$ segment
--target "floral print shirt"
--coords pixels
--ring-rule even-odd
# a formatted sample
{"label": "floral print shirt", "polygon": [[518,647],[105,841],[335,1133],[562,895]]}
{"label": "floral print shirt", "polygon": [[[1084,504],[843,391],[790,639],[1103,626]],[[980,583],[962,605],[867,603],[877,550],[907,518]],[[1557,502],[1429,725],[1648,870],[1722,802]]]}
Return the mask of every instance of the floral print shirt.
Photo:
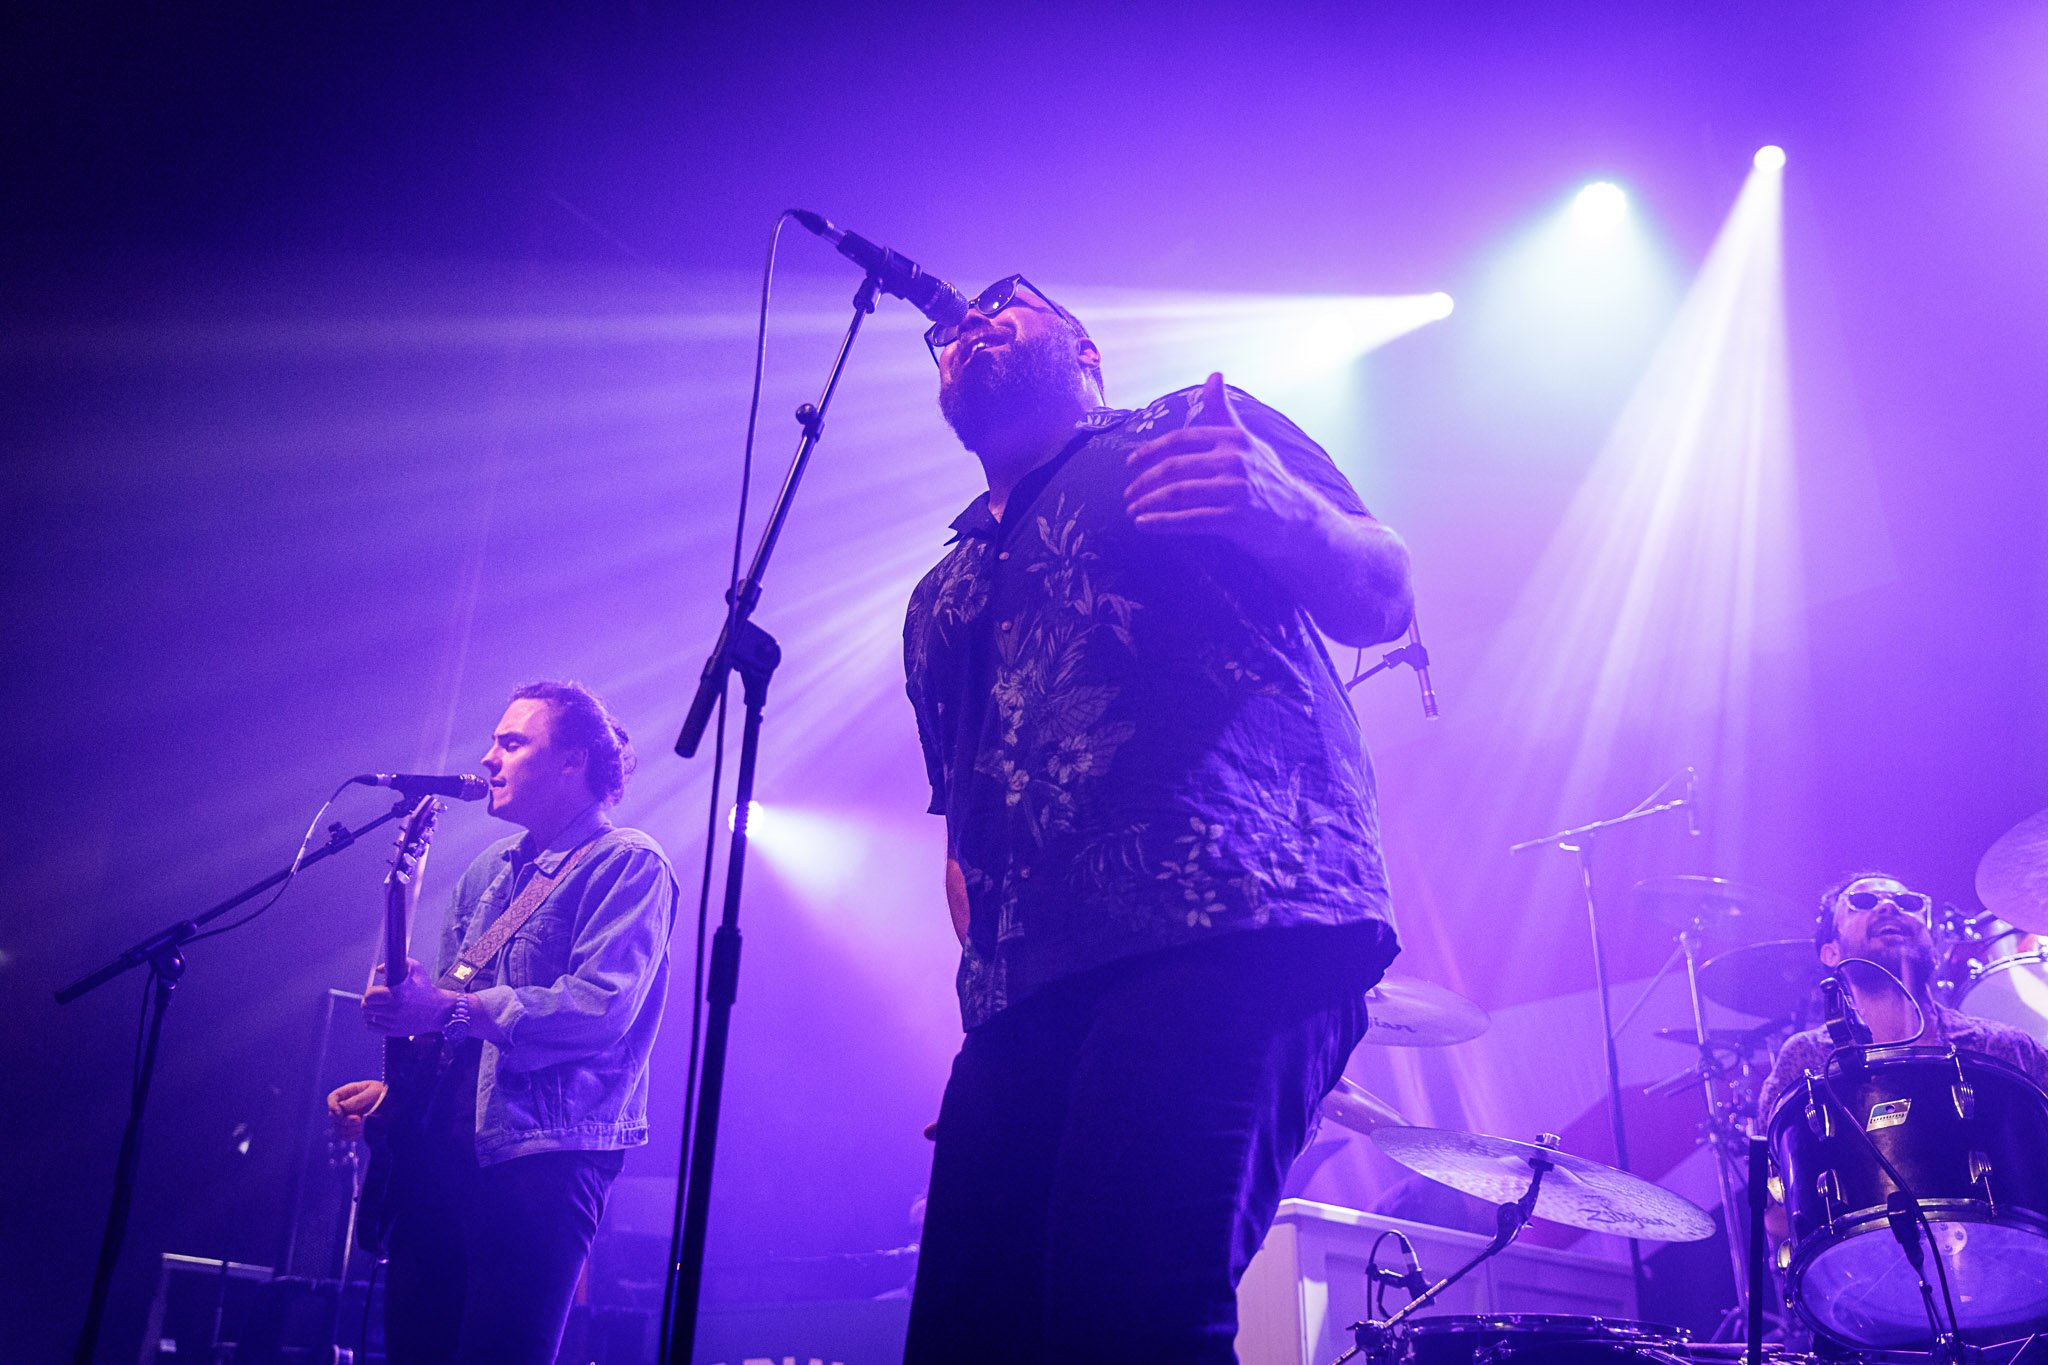
{"label": "floral print shirt", "polygon": [[[983,494],[955,520],[952,548],[913,590],[905,627],[906,676],[933,791],[931,811],[946,816],[950,856],[961,864],[969,909],[958,982],[964,1025],[974,1028],[1046,985],[1122,958],[1237,931],[1307,925],[1358,926],[1345,936],[1376,974],[1397,950],[1379,841],[1374,776],[1350,704],[1307,612],[1252,558],[1220,538],[1140,534],[1123,510],[1127,455],[1143,442],[1187,424],[1200,412],[1200,388],[1171,393],[1138,412],[1099,408],[1084,419],[1065,451],[1020,482],[999,522]],[[1327,453],[1278,413],[1233,390],[1233,405],[1249,429],[1342,510],[1366,511]]]}
{"label": "floral print shirt", "polygon": [[[2002,1061],[2027,1075],[2036,1085],[2048,1089],[2048,1048],[2029,1034],[2007,1024],[1971,1016],[1937,1003],[1928,1037],[1922,1041],[1929,1047],[1951,1046]],[[1766,1132],[1781,1098],[1809,1073],[1823,1074],[1835,1048],[1824,1027],[1793,1034],[1779,1050],[1770,1075],[1759,1091],[1755,1132]]]}

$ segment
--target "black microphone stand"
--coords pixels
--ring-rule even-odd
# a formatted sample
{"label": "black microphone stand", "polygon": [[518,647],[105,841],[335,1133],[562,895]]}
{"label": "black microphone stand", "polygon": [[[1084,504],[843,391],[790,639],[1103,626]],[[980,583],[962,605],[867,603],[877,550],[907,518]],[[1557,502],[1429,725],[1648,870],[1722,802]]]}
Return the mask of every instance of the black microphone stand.
{"label": "black microphone stand", "polygon": [[738,920],[761,717],[770,681],[782,655],[778,643],[750,620],[759,600],[762,579],[811,456],[821,437],[825,418],[849,354],[867,315],[873,312],[881,280],[870,271],[854,295],[852,317],[818,402],[797,408],[800,438],[789,470],[766,523],[748,571],[730,593],[725,623],[701,674],[699,686],[674,749],[680,757],[693,757],[732,671],[741,673],[745,710],[721,922],[714,935],[706,989],[708,1011],[691,1146],[681,1156],[661,1359],[667,1365],[690,1365],[700,1303],[711,1184],[732,1010],[737,994],[741,946]]}
{"label": "black microphone stand", "polygon": [[56,1003],[66,1005],[131,969],[148,964],[154,990],[152,1010],[131,1087],[130,1106],[117,1157],[111,1198],[86,1314],[73,1354],[74,1365],[91,1365],[101,1333],[113,1274],[118,1262],[132,1206],[143,1125],[164,1019],[173,993],[187,966],[183,950],[208,924],[309,867],[354,844],[365,833],[409,813],[414,802],[403,795],[389,812],[353,830],[338,821],[330,825],[328,842],[313,853],[276,872],[194,918],[178,921],[143,939],[101,967],[55,992]]}
{"label": "black microphone stand", "polygon": [[[1691,805],[1692,797],[1683,797],[1627,812],[1621,816],[1595,821],[1510,845],[1510,854],[1549,845],[1577,855],[1590,935],[1592,964],[1599,1002],[1611,1128],[1616,1154],[1616,1166],[1625,1172],[1630,1172],[1625,1119],[1623,1114],[1616,1036],[1593,877],[1593,836],[1605,830]],[[1633,1237],[1628,1240],[1633,1285],[1639,1313],[1645,1286],[1644,1269],[1639,1241]]]}

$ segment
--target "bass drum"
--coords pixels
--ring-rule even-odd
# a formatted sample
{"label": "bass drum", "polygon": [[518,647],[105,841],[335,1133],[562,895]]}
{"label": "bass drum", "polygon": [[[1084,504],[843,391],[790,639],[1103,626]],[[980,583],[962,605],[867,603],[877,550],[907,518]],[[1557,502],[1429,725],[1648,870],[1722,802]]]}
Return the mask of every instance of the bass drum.
{"label": "bass drum", "polygon": [[1974,970],[1955,1007],[1965,1013],[2017,1027],[2038,1040],[2048,1040],[2048,953],[2038,949],[1996,959]]}
{"label": "bass drum", "polygon": [[1887,1223],[1887,1197],[1897,1188],[1871,1153],[1874,1145],[1899,1172],[1930,1223],[1963,1334],[1973,1343],[2006,1340],[2048,1326],[2048,1099],[2022,1073],[1993,1059],[1946,1049],[1868,1049],[1862,1067],[1831,1065],[1828,1084],[1841,1105],[1826,1103],[1821,1080],[1812,1076],[1789,1088],[1769,1121],[1769,1143],[1790,1221],[1788,1296],[1812,1325],[1840,1341],[1863,1347],[1915,1346],[1925,1342],[1929,1328],[1916,1277]]}
{"label": "bass drum", "polygon": [[1406,1355],[1401,1358],[1409,1365],[1607,1365],[1611,1362],[1684,1365],[1686,1334],[1678,1329],[1619,1320],[1569,1316],[1517,1315],[1428,1317],[1413,1322],[1408,1331]]}

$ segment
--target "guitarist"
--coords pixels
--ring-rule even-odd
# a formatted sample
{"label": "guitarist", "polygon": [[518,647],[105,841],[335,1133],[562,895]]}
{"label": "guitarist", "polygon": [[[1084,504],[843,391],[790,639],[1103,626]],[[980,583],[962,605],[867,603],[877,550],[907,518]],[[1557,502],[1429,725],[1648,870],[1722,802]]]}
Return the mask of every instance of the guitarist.
{"label": "guitarist", "polygon": [[[354,1139],[372,1112],[389,1133],[391,1219],[385,1321],[392,1365],[553,1363],[574,1291],[624,1150],[647,1142],[648,1062],[664,1005],[677,885],[656,841],[606,819],[633,765],[627,734],[598,697],[576,683],[537,682],[516,690],[484,757],[490,813],[525,830],[485,849],[456,884],[435,972],[412,960],[395,986],[374,978],[362,1005],[369,1028],[394,1037],[440,1036],[434,1064],[405,1072],[408,1084],[387,1093],[387,1081],[357,1081],[332,1091],[327,1103],[340,1135]],[[492,925],[525,912],[521,926],[491,950]]]}

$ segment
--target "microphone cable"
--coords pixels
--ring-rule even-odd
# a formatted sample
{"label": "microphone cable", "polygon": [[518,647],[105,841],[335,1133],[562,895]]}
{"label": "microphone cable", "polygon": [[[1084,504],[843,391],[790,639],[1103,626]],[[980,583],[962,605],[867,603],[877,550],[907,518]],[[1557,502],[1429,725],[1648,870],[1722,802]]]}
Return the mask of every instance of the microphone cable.
{"label": "microphone cable", "polygon": [[[718,697],[712,725],[712,764],[694,942],[690,1035],[685,1081],[678,1186],[660,1323],[662,1341],[669,1339],[675,1308],[675,1264],[681,1252],[683,1198],[693,1148],[705,1009],[709,906],[718,844],[729,682]],[[743,445],[741,474],[729,572],[724,638],[731,642],[738,615],[738,597],[766,355],[766,329],[781,232],[792,214],[784,209],[772,227],[762,277],[752,381]]]}

